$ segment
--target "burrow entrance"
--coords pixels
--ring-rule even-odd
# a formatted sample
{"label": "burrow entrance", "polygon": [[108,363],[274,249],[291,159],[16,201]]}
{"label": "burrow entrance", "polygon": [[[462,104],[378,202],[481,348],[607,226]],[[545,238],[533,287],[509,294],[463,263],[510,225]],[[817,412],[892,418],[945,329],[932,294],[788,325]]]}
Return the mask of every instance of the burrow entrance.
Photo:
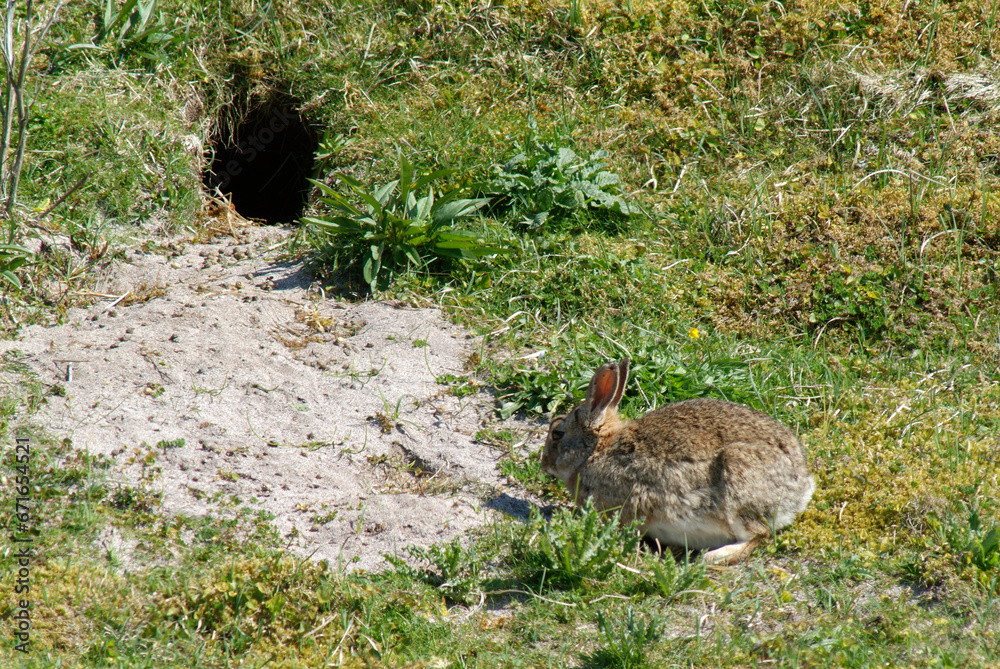
{"label": "burrow entrance", "polygon": [[222,110],[213,142],[214,159],[203,175],[204,185],[214,194],[216,188],[231,198],[234,208],[245,218],[259,219],[271,224],[293,222],[301,216],[306,205],[317,142],[316,134],[299,110],[300,101],[290,98],[251,101],[248,111],[242,113],[232,108]]}

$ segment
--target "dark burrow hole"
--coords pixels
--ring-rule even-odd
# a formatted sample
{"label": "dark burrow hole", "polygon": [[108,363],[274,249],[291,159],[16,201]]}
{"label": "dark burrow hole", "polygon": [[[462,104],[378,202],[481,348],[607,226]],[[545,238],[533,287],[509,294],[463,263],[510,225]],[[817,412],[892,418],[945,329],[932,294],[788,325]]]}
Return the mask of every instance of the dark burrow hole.
{"label": "dark burrow hole", "polygon": [[234,207],[242,217],[262,220],[270,224],[293,222],[301,216],[306,205],[318,137],[299,110],[299,101],[285,98],[251,102],[248,112],[240,113],[230,107],[221,115],[213,141],[214,158],[203,176],[204,183],[211,194],[217,188],[224,194],[230,196]]}

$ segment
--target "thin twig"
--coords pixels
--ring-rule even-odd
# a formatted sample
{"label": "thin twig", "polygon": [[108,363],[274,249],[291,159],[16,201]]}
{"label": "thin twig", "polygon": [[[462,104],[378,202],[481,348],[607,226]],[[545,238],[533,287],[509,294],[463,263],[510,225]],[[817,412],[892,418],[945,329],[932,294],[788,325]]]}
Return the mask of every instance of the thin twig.
{"label": "thin twig", "polygon": [[73,186],[44,211],[42,212],[36,220],[36,223],[42,220],[51,212],[85,184],[93,172],[90,172],[82,178]]}
{"label": "thin twig", "polygon": [[489,596],[503,594],[516,594],[527,595],[547,602],[564,606],[573,607],[577,606],[577,604],[568,602],[564,602],[547,598],[527,591],[512,589],[506,590],[489,591],[482,594]]}
{"label": "thin twig", "polygon": [[102,313],[106,312],[110,310],[116,306],[132,293],[132,291],[128,291],[122,295],[117,297],[113,302],[106,306],[102,309]]}
{"label": "thin twig", "polygon": [[368,57],[372,39],[375,28],[377,24],[377,21],[373,21],[370,32],[362,59],[362,64],[364,64]]}

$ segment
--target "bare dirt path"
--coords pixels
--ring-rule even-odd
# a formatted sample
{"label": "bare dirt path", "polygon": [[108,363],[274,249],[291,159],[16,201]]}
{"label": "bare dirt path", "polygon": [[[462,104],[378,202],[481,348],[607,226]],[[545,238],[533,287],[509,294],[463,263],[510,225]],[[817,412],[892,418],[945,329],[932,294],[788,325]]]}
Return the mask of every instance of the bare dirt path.
{"label": "bare dirt path", "polygon": [[26,328],[17,340],[0,342],[0,353],[20,351],[42,381],[62,389],[32,418],[55,436],[70,439],[76,447],[111,457],[123,482],[162,493],[163,513],[199,515],[213,512],[235,501],[268,511],[294,551],[350,568],[380,568],[383,553],[448,539],[486,521],[493,512],[523,514],[530,504],[524,492],[510,487],[497,470],[498,453],[477,442],[474,435],[493,421],[490,396],[479,392],[459,398],[437,379],[462,376],[478,341],[444,319],[438,311],[371,302],[347,305],[310,288],[311,278],[299,265],[275,260],[288,230],[251,227],[207,243],[181,243],[173,252],[135,253],[98,283],[97,292],[124,297],[116,306],[109,297],[87,309],[72,310],[64,326]]}

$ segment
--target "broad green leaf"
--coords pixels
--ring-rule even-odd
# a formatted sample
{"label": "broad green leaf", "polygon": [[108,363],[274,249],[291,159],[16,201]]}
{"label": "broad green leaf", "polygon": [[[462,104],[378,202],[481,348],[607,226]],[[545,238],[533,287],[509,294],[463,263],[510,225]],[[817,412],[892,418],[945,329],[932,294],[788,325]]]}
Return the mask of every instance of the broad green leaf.
{"label": "broad green leaf", "polygon": [[413,264],[417,265],[421,265],[421,258],[416,248],[410,245],[403,245],[401,248],[406,256]]}
{"label": "broad green leaf", "polygon": [[342,173],[338,173],[338,177],[343,181],[360,197],[372,208],[372,213],[383,211],[382,203],[365,191],[361,184],[356,180],[349,176]]}
{"label": "broad green leaf", "polygon": [[372,253],[366,256],[362,269],[362,275],[364,279],[373,289],[381,267],[381,263],[379,258],[375,253],[378,247],[372,246]]}
{"label": "broad green leaf", "polygon": [[602,189],[593,183],[588,181],[583,181],[575,184],[575,191],[589,198],[598,198],[602,195],[607,195]]}
{"label": "broad green leaf", "polygon": [[420,221],[426,220],[433,206],[434,200],[433,188],[430,188],[427,195],[416,202],[414,219]]}
{"label": "broad green leaf", "polygon": [[302,217],[301,221],[327,229],[335,233],[354,233],[359,232],[363,229],[355,223],[355,219],[339,216],[330,218],[322,217]]}
{"label": "broad green leaf", "polygon": [[105,0],[105,5],[102,26],[102,33],[105,33],[109,31],[113,25],[114,15],[114,0]]}
{"label": "broad green leaf", "polygon": [[429,228],[428,224],[426,222],[404,219],[407,223],[406,234],[410,235],[423,234],[427,232]]}
{"label": "broad green leaf", "polygon": [[11,272],[6,270],[0,270],[0,276],[9,283],[18,289],[22,289],[22,285],[17,276]]}
{"label": "broad green leaf", "polygon": [[321,190],[321,192],[330,197],[337,198],[341,198],[340,194],[321,181],[313,179],[308,179],[308,181]]}
{"label": "broad green leaf", "polygon": [[489,203],[490,198],[479,198],[477,199],[463,199],[451,201],[437,208],[433,213],[433,220],[439,224],[443,223],[446,224],[458,218],[467,216]]}
{"label": "broad green leaf", "polygon": [[417,200],[412,190],[407,196],[405,202],[405,208],[404,215],[408,218],[413,219],[417,219],[416,213],[417,209]]}
{"label": "broad green leaf", "polygon": [[526,219],[526,220],[531,228],[538,228],[544,225],[549,216],[549,211],[541,211]]}
{"label": "broad green leaf", "polygon": [[456,248],[444,247],[439,244],[436,248],[437,255],[456,259],[461,259],[470,260],[475,259],[474,255],[467,252],[467,250],[463,248]]}
{"label": "broad green leaf", "polygon": [[362,275],[366,283],[371,284],[375,275],[373,270],[374,264],[374,260],[369,256],[367,255],[362,267]]}
{"label": "broad green leaf", "polygon": [[383,208],[385,207],[390,195],[399,181],[393,181],[384,185],[376,190],[373,195]]}
{"label": "broad green leaf", "polygon": [[480,238],[473,233],[464,231],[444,230],[438,234],[438,239],[444,241],[463,241],[478,242]]}
{"label": "broad green leaf", "polygon": [[461,251],[464,257],[480,257],[497,254],[508,254],[513,252],[509,249],[497,246],[475,245],[464,244],[459,242],[443,242],[437,245],[438,250],[449,251]]}
{"label": "broad green leaf", "polygon": [[572,163],[577,160],[577,156],[573,150],[566,147],[561,147],[558,151],[558,157],[556,163],[557,166],[562,167]]}
{"label": "broad green leaf", "polygon": [[151,0],[145,4],[139,3],[139,13],[140,17],[139,24],[140,29],[145,26],[151,16],[156,4],[155,0]]}
{"label": "broad green leaf", "polygon": [[424,186],[432,182],[455,173],[455,170],[449,168],[435,171],[418,179],[413,186],[413,190],[419,190]]}
{"label": "broad green leaf", "polygon": [[437,212],[451,201],[455,200],[460,192],[456,189],[440,195],[436,195],[430,211],[431,221],[429,228],[431,230],[435,230],[451,222],[450,221],[437,218]]}
{"label": "broad green leaf", "polygon": [[593,178],[592,183],[597,186],[603,188],[604,186],[616,184],[620,182],[620,179],[618,175],[607,171],[599,171]]}
{"label": "broad green leaf", "polygon": [[22,286],[19,279],[13,272],[26,264],[33,255],[28,249],[20,246],[9,244],[0,244],[0,276],[5,281],[19,290]]}
{"label": "broad green leaf", "polygon": [[413,185],[412,181],[413,171],[413,167],[404,156],[401,161],[399,187],[400,189],[400,198],[406,207],[409,208],[409,199]]}
{"label": "broad green leaf", "polygon": [[500,409],[500,417],[505,420],[509,418],[520,409],[524,405],[520,402],[513,401],[509,402],[504,402]]}
{"label": "broad green leaf", "polygon": [[516,155],[512,158],[503,166],[502,170],[505,172],[511,172],[513,168],[527,160],[526,154],[522,152]]}

